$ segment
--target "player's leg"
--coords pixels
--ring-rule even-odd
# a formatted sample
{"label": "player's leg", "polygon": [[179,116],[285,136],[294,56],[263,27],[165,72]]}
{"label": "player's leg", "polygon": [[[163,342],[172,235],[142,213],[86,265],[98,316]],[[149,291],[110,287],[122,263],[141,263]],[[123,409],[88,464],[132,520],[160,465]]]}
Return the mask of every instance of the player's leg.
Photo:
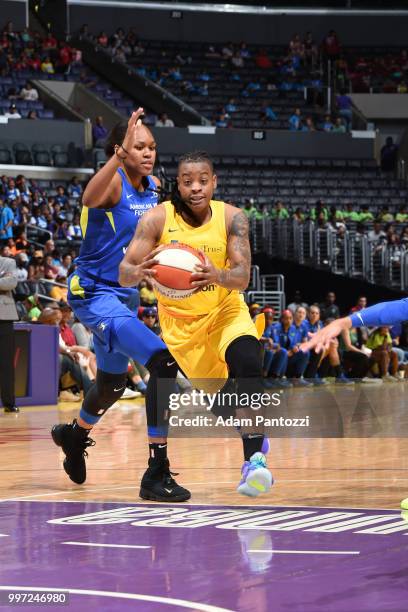
{"label": "player's leg", "polygon": [[[230,377],[235,379],[236,383],[238,396],[245,394],[251,397],[257,397],[264,392],[262,381],[262,357],[261,346],[258,340],[252,335],[245,335],[231,341],[225,351],[225,360],[228,366]],[[245,461],[241,470],[242,478],[237,490],[241,493],[253,497],[270,490],[273,482],[272,476],[266,465],[266,458],[262,450],[266,451],[264,439],[263,426],[254,426],[242,427],[240,432],[242,437],[244,457]],[[261,414],[261,410],[255,411],[251,408],[241,408],[237,407],[236,414],[239,418],[252,418]]]}
{"label": "player's leg", "polygon": [[87,454],[87,448],[96,444],[89,436],[90,432],[110,407],[122,396],[126,383],[128,360],[126,356],[116,352],[108,351],[108,347],[94,334],[94,346],[98,368],[95,382],[86,394],[78,416],[72,423],[55,425],[51,432],[54,442],[61,447],[65,455],[63,466],[66,472],[72,481],[78,484],[84,483],[86,479],[86,469],[85,458]]}
{"label": "player's leg", "polygon": [[149,446],[149,458],[148,467],[142,479],[140,494],[142,498],[161,502],[169,501],[178,502],[185,501],[190,498],[190,492],[181,486],[172,478],[169,461],[167,455],[167,444],[169,409],[169,395],[175,392],[175,381],[178,369],[178,365],[161,339],[150,330],[138,319],[134,316],[115,318],[111,327],[110,342],[112,347],[115,351],[120,352],[142,364],[146,367],[150,374],[145,396]]}

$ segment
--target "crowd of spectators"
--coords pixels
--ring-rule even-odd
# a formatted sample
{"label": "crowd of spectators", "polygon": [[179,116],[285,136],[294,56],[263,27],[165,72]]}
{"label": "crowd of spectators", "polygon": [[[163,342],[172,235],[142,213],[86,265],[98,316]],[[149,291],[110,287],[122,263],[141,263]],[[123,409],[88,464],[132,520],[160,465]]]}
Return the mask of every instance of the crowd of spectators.
{"label": "crowd of spectators", "polygon": [[[298,290],[293,300],[281,315],[279,321],[275,321],[273,308],[269,306],[262,307],[255,303],[250,305],[250,312],[254,319],[263,311],[266,321],[266,328],[261,339],[264,350],[263,372],[265,385],[270,388],[308,387],[325,385],[331,382],[341,385],[352,385],[356,382],[370,383],[395,382],[403,380],[408,369],[408,325],[384,326],[373,329],[363,328],[349,330],[333,341],[328,349],[318,353],[314,350],[303,352],[299,346],[313,333],[340,316],[340,310],[336,303],[336,296],[334,292],[328,292],[323,302],[306,304]],[[360,296],[350,313],[364,309],[367,305],[367,297]]]}
{"label": "crowd of spectators", "polygon": [[[161,54],[167,64],[150,63],[147,52],[149,43],[140,40],[135,28],[130,28],[128,32],[119,27],[110,37],[104,30],[97,35],[90,33],[88,25],[84,25],[79,33],[110,52],[115,61],[133,64],[140,75],[147,77],[165,88],[173,89],[177,84],[182,94],[207,98],[220,93],[225,95],[225,102],[210,120],[214,125],[221,128],[234,127],[234,116],[238,111],[241,100],[247,98],[254,99],[254,109],[260,106],[259,121],[268,127],[281,118],[273,100],[257,99],[262,92],[278,92],[283,101],[289,92],[299,92],[303,94],[305,88],[317,92],[323,88],[324,58],[337,60],[341,47],[337,34],[332,29],[319,44],[309,31],[303,36],[294,34],[286,49],[281,49],[278,56],[270,48],[249,45],[245,42],[203,45],[201,51],[202,65],[195,55],[164,45]],[[336,98],[335,116],[324,116],[320,110],[315,117],[307,113],[303,117],[299,108],[295,110],[285,126],[289,130],[311,131],[320,130],[336,133],[343,133],[350,127],[352,102],[344,90]],[[214,67],[225,71],[225,78],[240,85],[239,98],[229,98],[227,94],[215,86]],[[171,119],[166,117],[164,121],[159,117],[157,125],[171,127]],[[322,101],[315,92],[313,102],[316,110]],[[242,70],[249,68],[252,72],[249,80]],[[206,66],[207,60],[212,60],[213,64]],[[169,58],[173,63],[168,64]]]}
{"label": "crowd of spectators", "polygon": [[[81,51],[71,46],[65,41],[59,41],[50,33],[44,36],[40,32],[30,30],[26,28],[20,32],[15,31],[13,24],[10,20],[3,29],[0,41],[0,78],[23,73],[32,72],[39,74],[68,74],[74,65],[82,65],[82,58]],[[21,99],[35,101],[38,97],[24,86],[20,92],[13,91],[12,95],[21,97]]]}

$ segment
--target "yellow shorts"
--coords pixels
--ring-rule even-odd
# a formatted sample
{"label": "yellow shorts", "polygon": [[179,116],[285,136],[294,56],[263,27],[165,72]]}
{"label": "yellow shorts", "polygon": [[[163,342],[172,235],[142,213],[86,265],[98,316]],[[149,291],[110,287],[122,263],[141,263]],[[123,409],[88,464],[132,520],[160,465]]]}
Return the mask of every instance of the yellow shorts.
{"label": "yellow shorts", "polygon": [[210,392],[214,392],[222,387],[228,376],[228,369],[225,360],[225,352],[232,341],[243,335],[250,335],[258,339],[262,334],[264,326],[264,317],[255,325],[251,318],[247,307],[241,294],[229,294],[216,309],[207,315],[194,318],[176,318],[159,304],[159,317],[164,341],[183,372],[192,382],[195,387]]}

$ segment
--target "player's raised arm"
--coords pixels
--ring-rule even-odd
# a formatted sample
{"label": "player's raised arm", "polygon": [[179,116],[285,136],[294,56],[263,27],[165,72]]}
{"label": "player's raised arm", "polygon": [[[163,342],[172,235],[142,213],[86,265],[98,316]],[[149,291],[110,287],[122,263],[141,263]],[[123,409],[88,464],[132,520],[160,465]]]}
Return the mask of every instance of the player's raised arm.
{"label": "player's raised arm", "polygon": [[82,197],[82,204],[89,208],[108,208],[116,204],[120,197],[121,189],[121,182],[116,172],[129,155],[133,148],[137,137],[137,129],[141,124],[141,117],[143,114],[143,108],[139,107],[137,111],[133,112],[128,122],[128,127],[123,142],[116,143],[114,153],[106,163],[92,178],[87,185]]}
{"label": "player's raised arm", "polygon": [[160,238],[163,229],[165,218],[165,212],[163,207],[158,206],[144,214],[138,223],[135,234],[119,267],[119,282],[122,287],[132,287],[138,285],[142,279],[154,276],[155,271],[150,268],[157,262],[154,257],[154,249]]}

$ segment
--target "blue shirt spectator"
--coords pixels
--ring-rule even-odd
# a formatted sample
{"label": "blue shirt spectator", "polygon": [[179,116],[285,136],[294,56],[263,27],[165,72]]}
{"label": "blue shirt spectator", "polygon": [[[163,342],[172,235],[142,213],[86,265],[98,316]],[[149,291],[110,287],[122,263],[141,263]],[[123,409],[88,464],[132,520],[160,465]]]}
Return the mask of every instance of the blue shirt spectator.
{"label": "blue shirt spectator", "polygon": [[291,131],[295,131],[299,130],[301,123],[301,112],[299,108],[297,108],[294,113],[289,119],[289,128]]}
{"label": "blue shirt spectator", "polygon": [[103,116],[99,116],[95,118],[95,123],[92,129],[92,133],[94,142],[95,143],[98,141],[103,140],[107,137],[108,133],[108,131],[103,124]]}
{"label": "blue shirt spectator", "polygon": [[13,230],[14,214],[12,210],[6,205],[1,201],[0,202],[0,240],[8,239],[13,237]]}

